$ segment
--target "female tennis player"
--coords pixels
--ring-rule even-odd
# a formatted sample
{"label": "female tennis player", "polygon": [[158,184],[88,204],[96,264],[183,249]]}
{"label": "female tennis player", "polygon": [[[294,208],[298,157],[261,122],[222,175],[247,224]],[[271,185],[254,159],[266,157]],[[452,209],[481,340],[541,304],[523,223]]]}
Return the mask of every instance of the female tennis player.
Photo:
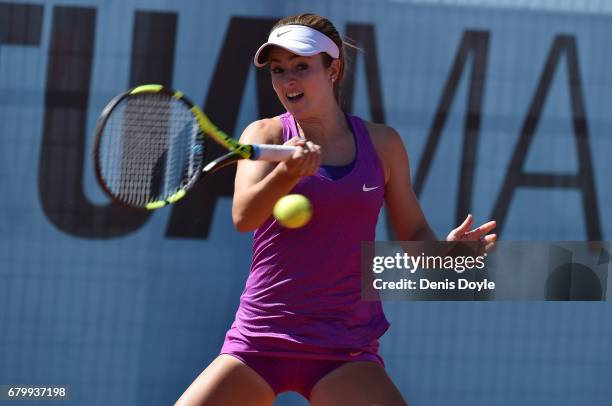
{"label": "female tennis player", "polygon": [[[399,240],[436,240],[411,187],[408,156],[400,136],[393,128],[346,115],[339,106],[339,86],[345,70],[344,43],[334,26],[325,18],[309,13],[281,19],[273,28],[266,43],[255,54],[255,65],[269,67],[273,88],[288,113],[252,123],[243,132],[240,141],[245,143],[286,144],[300,147],[290,160],[278,164],[244,160],[238,164],[233,204],[233,219],[238,231],[254,231],[253,257],[250,272],[234,322],[228,332],[219,355],[196,379],[179,399],[176,405],[271,405],[278,393],[295,390],[315,405],[405,405],[406,401],[385,370],[377,339],[390,327],[379,301],[361,301],[360,266],[360,241],[374,241],[376,224],[382,204],[386,203]],[[308,196],[315,210],[312,220],[300,229],[283,229],[271,215],[276,200],[291,192]],[[490,233],[496,222],[490,222],[470,231],[473,216],[469,215],[464,223],[449,233],[447,240],[481,240],[490,250],[497,237]]]}

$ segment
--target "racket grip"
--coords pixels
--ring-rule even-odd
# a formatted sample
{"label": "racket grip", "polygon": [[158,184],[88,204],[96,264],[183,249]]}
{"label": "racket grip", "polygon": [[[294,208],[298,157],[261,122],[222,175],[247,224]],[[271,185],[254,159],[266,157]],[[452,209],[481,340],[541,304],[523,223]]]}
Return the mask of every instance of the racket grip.
{"label": "racket grip", "polygon": [[262,144],[252,144],[253,153],[250,159],[255,160],[261,160],[265,161],[276,162],[285,161],[289,159],[297,149],[297,147],[291,146],[276,145]]}

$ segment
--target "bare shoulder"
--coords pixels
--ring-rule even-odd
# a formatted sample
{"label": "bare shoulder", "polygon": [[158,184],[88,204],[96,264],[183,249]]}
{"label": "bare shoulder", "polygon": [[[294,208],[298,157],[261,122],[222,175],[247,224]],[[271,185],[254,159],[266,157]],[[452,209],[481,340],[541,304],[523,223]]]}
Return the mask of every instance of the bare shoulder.
{"label": "bare shoulder", "polygon": [[406,150],[400,134],[393,128],[384,124],[373,123],[363,120],[368,130],[371,139],[378,156],[383,166],[385,172],[386,180],[388,180],[389,171],[392,165],[397,163],[397,159],[407,158]]}
{"label": "bare shoulder", "polygon": [[283,144],[283,130],[280,116],[276,116],[276,117],[257,120],[249,124],[244,130],[240,138],[241,143],[251,144],[255,143],[268,144]]}
{"label": "bare shoulder", "polygon": [[403,143],[399,134],[394,128],[383,124],[373,123],[366,121],[364,122],[376,149],[381,152],[389,149],[393,149],[403,144]]}

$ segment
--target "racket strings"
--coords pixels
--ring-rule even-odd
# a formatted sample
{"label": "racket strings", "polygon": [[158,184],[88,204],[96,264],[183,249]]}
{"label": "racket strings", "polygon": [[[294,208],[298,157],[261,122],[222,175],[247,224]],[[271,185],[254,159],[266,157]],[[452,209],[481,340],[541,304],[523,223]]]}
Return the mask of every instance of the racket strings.
{"label": "racket strings", "polygon": [[150,203],[169,199],[179,191],[189,188],[198,177],[203,163],[204,146],[203,137],[189,106],[167,94],[147,93],[128,97],[120,102],[109,116],[101,138],[99,157],[101,174],[110,192],[120,200],[132,206],[143,207]]}

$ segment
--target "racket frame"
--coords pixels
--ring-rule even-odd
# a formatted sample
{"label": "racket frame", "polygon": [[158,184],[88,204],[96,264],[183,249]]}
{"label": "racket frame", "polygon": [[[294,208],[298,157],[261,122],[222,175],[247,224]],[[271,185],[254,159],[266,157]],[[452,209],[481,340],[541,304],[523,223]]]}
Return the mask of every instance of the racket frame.
{"label": "racket frame", "polygon": [[[139,210],[151,210],[158,209],[182,199],[193,186],[198,181],[204,176],[242,159],[259,159],[276,162],[288,159],[296,148],[292,147],[275,145],[241,144],[215,126],[202,110],[181,92],[170,89],[158,84],[147,84],[132,88],[112,99],[103,110],[97,123],[95,130],[93,157],[96,178],[104,191],[112,200],[124,206]],[[100,148],[103,131],[113,110],[125,99],[142,93],[156,93],[170,96],[187,105],[197,122],[203,139],[205,153],[207,149],[206,145],[209,137],[222,146],[230,151],[205,165],[198,175],[194,176],[189,183],[164,200],[150,202],[144,206],[136,206],[120,199],[109,189],[103,177],[99,159]]]}

